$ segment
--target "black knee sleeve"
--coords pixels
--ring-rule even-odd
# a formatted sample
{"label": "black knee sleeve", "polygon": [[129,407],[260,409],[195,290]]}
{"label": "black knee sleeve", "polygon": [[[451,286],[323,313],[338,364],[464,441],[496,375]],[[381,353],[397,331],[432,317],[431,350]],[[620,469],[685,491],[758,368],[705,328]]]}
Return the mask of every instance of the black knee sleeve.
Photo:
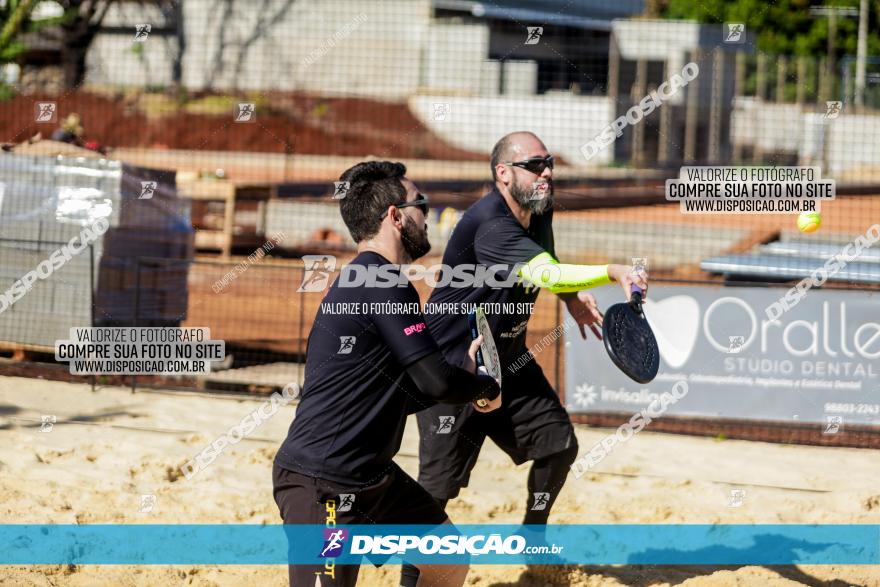
{"label": "black knee sleeve", "polygon": [[548,519],[551,508],[564,484],[571,465],[577,458],[578,445],[574,444],[565,450],[534,461],[530,470],[528,480],[528,489],[529,493],[524,524],[546,524]]}

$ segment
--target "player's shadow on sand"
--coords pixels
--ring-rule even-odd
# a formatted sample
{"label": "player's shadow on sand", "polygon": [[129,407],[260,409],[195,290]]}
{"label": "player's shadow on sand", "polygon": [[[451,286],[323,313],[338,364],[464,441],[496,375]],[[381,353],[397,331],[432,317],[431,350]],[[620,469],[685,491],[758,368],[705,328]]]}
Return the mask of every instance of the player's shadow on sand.
{"label": "player's shadow on sand", "polygon": [[[133,412],[126,410],[108,410],[95,413],[83,415],[75,415],[65,418],[59,418],[51,423],[55,426],[63,425],[65,423],[94,423],[96,422],[111,423],[108,421],[122,416],[134,418],[144,417],[144,414]],[[40,428],[44,426],[43,422],[39,421],[32,421],[28,423],[19,423],[14,425],[21,428]]]}
{"label": "player's shadow on sand", "polygon": [[[4,404],[0,404],[0,416],[5,416],[19,413],[22,409],[17,406]],[[16,426],[11,422],[2,422],[0,425],[0,431],[4,430],[8,430]]]}
{"label": "player's shadow on sand", "polygon": [[[598,576],[616,579],[620,584],[630,587],[651,587],[658,584],[667,583],[673,585],[678,585],[689,579],[702,576],[708,576],[723,570],[735,571],[746,566],[762,566],[793,582],[811,587],[851,587],[857,584],[850,581],[838,580],[822,580],[807,574],[794,566],[750,565],[709,565],[705,566],[683,565],[631,565],[624,567],[615,567],[592,565],[579,565],[575,567],[585,576]],[[492,583],[489,587],[541,587],[570,585],[569,572],[560,570],[560,567],[551,567],[544,570],[527,570],[514,582],[502,582]]]}
{"label": "player's shadow on sand", "polygon": [[[686,564],[646,565],[642,564],[622,566],[593,565],[559,566],[542,567],[534,566],[522,574],[516,582],[493,583],[490,587],[535,587],[549,585],[566,585],[569,573],[574,567],[586,576],[598,575],[615,579],[622,584],[632,587],[648,587],[665,582],[676,585],[690,578],[709,575],[722,570],[734,571],[745,566],[762,566],[773,571],[782,577],[810,587],[850,587],[852,583],[841,580],[826,581],[813,577],[793,565],[771,565],[759,564],[701,565]],[[638,560],[653,559],[668,561],[683,560],[743,560],[768,558],[777,560],[796,559],[799,553],[821,551],[834,546],[834,544],[795,540],[784,536],[768,534],[756,537],[753,545],[743,549],[715,545],[696,550],[680,550],[672,548],[647,550],[638,554]]]}

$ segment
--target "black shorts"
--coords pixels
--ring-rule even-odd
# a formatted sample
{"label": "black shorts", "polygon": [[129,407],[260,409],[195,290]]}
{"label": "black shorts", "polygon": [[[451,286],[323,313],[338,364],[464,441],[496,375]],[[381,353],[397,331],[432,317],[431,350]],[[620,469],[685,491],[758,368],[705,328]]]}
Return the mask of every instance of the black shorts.
{"label": "black shorts", "polygon": [[472,405],[437,405],[417,413],[420,436],[420,458],[419,483],[438,500],[452,499],[457,496],[461,487],[466,487],[484,440],[488,436],[518,465],[528,461],[553,455],[577,445],[572,423],[558,396],[535,361],[531,360],[514,374],[505,371],[502,378],[502,407],[492,412],[484,414],[474,410]]}
{"label": "black shorts", "polygon": [[[325,524],[328,516],[327,504],[331,499],[335,506],[335,524],[411,524],[440,525],[447,519],[444,509],[414,480],[394,463],[387,474],[375,484],[364,486],[352,486],[304,475],[284,469],[276,463],[273,468],[273,494],[284,524]],[[356,585],[359,565],[334,565],[289,565],[290,586],[315,586],[317,576],[322,586],[350,587]]]}

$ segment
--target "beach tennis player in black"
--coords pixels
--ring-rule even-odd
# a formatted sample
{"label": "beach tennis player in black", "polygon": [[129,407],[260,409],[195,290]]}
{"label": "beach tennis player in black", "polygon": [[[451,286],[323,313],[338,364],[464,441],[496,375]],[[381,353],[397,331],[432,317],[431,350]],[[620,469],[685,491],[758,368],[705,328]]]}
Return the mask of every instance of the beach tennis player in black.
{"label": "beach tennis player in black", "polygon": [[[392,460],[400,446],[407,415],[438,402],[468,403],[480,399],[492,400],[479,411],[489,412],[501,405],[500,390],[492,377],[474,374],[476,343],[458,367],[448,364],[425,323],[416,290],[396,267],[425,255],[430,248],[426,227],[427,199],[405,175],[405,167],[397,162],[369,162],[356,165],[339,178],[350,186],[340,204],[342,217],[358,246],[358,253],[328,290],[315,319],[308,341],[304,386],[294,422],[276,456],[273,471],[274,496],[285,524],[325,524],[331,509],[335,524],[441,524],[449,521],[442,507]],[[359,566],[328,564],[322,566],[290,565],[291,586],[327,585],[354,586]],[[425,585],[461,586],[467,572],[467,565],[420,565]],[[369,281],[369,268],[392,268],[392,280],[384,279],[382,284]],[[320,545],[302,545],[319,550]]]}
{"label": "beach tennis player in black", "polygon": [[[623,288],[627,299],[633,282],[647,291],[647,275],[624,265],[587,266],[561,263],[556,259],[552,227],[553,205],[553,158],[538,137],[525,131],[504,136],[492,150],[491,165],[496,187],[468,209],[454,228],[443,257],[443,266],[476,265],[492,269],[496,281],[470,287],[442,286],[435,288],[425,309],[429,328],[451,363],[463,359],[471,340],[469,328],[455,312],[439,311],[457,304],[507,304],[514,312],[486,312],[502,366],[502,408],[482,415],[470,406],[437,405],[417,414],[420,434],[420,464],[419,481],[443,506],[466,486],[486,436],[490,437],[518,465],[532,460],[528,481],[528,497],[523,524],[545,524],[579,449],[570,418],[549,382],[526,347],[526,330],[530,316],[527,304],[535,302],[540,289],[547,289],[562,299],[585,338],[587,326],[600,338],[601,316],[594,297],[583,290],[617,281]],[[414,585],[418,574],[413,567],[404,567],[402,583],[406,587]],[[438,435],[436,423],[454,416],[453,430]],[[497,282],[507,280],[511,271],[522,281],[518,285],[498,287]]]}

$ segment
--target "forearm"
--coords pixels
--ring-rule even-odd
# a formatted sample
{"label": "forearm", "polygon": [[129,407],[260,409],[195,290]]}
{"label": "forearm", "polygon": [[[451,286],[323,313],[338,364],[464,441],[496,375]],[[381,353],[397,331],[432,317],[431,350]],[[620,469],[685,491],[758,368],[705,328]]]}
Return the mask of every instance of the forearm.
{"label": "forearm", "polygon": [[417,361],[407,368],[407,372],[418,388],[420,393],[426,398],[439,403],[456,404],[468,403],[482,397],[492,400],[501,392],[493,378],[483,375],[475,375],[470,372],[448,363],[440,352],[436,352]]}
{"label": "forearm", "polygon": [[519,275],[527,283],[547,290],[555,294],[574,293],[583,290],[611,283],[612,281],[608,274],[608,265],[577,265],[560,263],[548,253],[545,252],[537,256],[521,267]]}

